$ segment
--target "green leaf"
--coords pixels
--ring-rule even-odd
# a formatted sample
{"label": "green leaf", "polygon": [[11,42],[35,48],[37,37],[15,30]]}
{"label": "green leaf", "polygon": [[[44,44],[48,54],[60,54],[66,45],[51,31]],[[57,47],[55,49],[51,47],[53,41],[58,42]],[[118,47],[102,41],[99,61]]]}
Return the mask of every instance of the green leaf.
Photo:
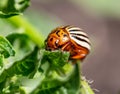
{"label": "green leaf", "polygon": [[14,62],[14,64],[7,69],[4,70],[0,76],[0,83],[4,81],[5,80],[7,79],[5,78],[11,77],[15,75],[29,76],[35,69],[36,66],[35,66],[38,61],[37,55],[38,53],[38,49],[36,46],[35,50],[21,60]]}
{"label": "green leaf", "polygon": [[3,66],[3,61],[4,57],[1,53],[0,56],[0,71]]}
{"label": "green leaf", "polygon": [[[44,55],[41,56],[43,57],[41,61],[41,69],[43,69],[43,74],[47,76],[45,78],[42,83],[42,84],[39,85],[38,88],[37,88],[30,94],[78,94],[80,87],[80,77],[79,68],[78,64],[73,65],[69,60],[68,62],[69,57],[69,53],[68,52],[64,52],[59,50],[53,51],[49,51],[41,50],[40,53]],[[46,66],[46,64],[47,62],[49,67]],[[48,69],[46,72],[47,67]]]}
{"label": "green leaf", "polygon": [[0,0],[0,17],[4,18],[9,17],[20,14],[29,6],[29,0]]}
{"label": "green leaf", "polygon": [[59,68],[64,66],[64,65],[68,63],[69,56],[69,52],[65,52],[64,50],[64,52],[60,50],[53,51],[51,52],[52,51],[47,51],[43,50],[41,53],[43,54],[43,58],[41,62],[44,63],[46,61],[48,61],[50,63],[51,67],[53,67],[55,69],[59,67]]}
{"label": "green leaf", "polygon": [[[14,46],[18,46],[17,47],[19,46],[19,51],[20,50],[27,52],[27,51],[31,51],[32,50],[34,45],[30,39],[26,34],[22,33],[13,33],[11,34],[10,34],[6,37],[9,41],[14,47],[15,49],[16,47]],[[16,42],[17,40],[17,44]],[[23,46],[23,44],[24,44],[24,45]]]}
{"label": "green leaf", "polygon": [[[67,88],[68,94],[79,94],[80,92],[79,93],[80,89],[80,83],[81,85],[80,80],[80,68],[79,64],[76,64],[75,66],[75,70],[71,78],[70,77],[70,81],[69,79],[68,81],[65,85],[66,90]],[[79,61],[79,63],[80,63],[80,62]]]}
{"label": "green leaf", "polygon": [[0,53],[2,56],[3,54],[5,58],[8,58],[10,56],[14,56],[15,54],[15,52],[12,46],[7,39],[1,36],[0,37]]}
{"label": "green leaf", "polygon": [[32,50],[33,52],[33,50],[35,46],[35,45],[31,39],[30,41],[30,39],[26,34],[22,33],[12,33],[10,34],[6,37],[12,45],[14,48],[16,52],[16,53],[15,57],[10,61],[14,62],[20,60],[30,53]]}
{"label": "green leaf", "polygon": [[26,76],[30,74],[32,71],[33,73],[34,68],[35,70],[35,65],[37,62],[37,60],[38,48],[36,47],[33,52],[28,55],[21,60],[16,62],[7,70],[10,76],[15,74],[20,75]]}
{"label": "green leaf", "polygon": [[[79,94],[80,84],[80,76],[79,69],[77,63],[74,67],[72,64],[67,64],[66,68],[70,68],[69,72],[65,73],[65,75],[63,76],[57,75],[53,72],[56,72],[54,71],[51,73],[55,75],[53,76],[49,76],[44,79],[41,85],[30,94]],[[51,71],[50,69],[49,71]],[[49,75],[49,73],[47,74]]]}

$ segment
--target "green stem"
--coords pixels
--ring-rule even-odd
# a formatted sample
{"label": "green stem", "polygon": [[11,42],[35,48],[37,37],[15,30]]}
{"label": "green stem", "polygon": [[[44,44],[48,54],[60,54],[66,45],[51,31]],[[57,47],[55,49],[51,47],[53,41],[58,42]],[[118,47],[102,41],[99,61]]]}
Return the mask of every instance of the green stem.
{"label": "green stem", "polygon": [[77,67],[79,72],[79,75],[77,76],[81,77],[77,80],[80,80],[80,87],[81,85],[80,90],[80,94],[95,94],[92,89],[89,85],[86,79],[82,79],[81,68],[81,63],[78,59],[76,62],[77,63]]}
{"label": "green stem", "polygon": [[44,38],[42,34],[31,24],[30,25],[30,21],[29,23],[23,16],[13,16],[15,17],[8,18],[8,20],[13,26],[17,28],[21,28],[22,27],[27,35],[29,36],[34,43],[36,43],[39,47],[43,47],[44,45]]}
{"label": "green stem", "polygon": [[89,85],[86,81],[87,80],[81,80],[81,84],[82,86],[81,90],[81,94],[95,94]]}

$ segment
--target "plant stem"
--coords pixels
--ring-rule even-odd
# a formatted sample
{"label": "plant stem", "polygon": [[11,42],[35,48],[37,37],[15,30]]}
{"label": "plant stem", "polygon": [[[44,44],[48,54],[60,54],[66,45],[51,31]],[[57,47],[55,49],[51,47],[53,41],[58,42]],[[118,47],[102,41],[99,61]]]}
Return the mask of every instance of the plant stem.
{"label": "plant stem", "polygon": [[23,16],[15,16],[7,19],[14,27],[19,28],[23,28],[25,33],[30,37],[32,41],[38,45],[39,47],[43,47],[44,45],[44,38],[42,34],[31,24],[30,25],[30,21],[29,23]]}
{"label": "plant stem", "polygon": [[94,94],[93,90],[92,89],[89,85],[87,81],[84,79],[82,79],[81,68],[81,63],[78,59],[76,62],[79,73],[78,77],[79,75],[80,87],[80,94]]}
{"label": "plant stem", "polygon": [[89,85],[85,80],[81,80],[81,84],[82,86],[81,90],[81,94],[95,94]]}

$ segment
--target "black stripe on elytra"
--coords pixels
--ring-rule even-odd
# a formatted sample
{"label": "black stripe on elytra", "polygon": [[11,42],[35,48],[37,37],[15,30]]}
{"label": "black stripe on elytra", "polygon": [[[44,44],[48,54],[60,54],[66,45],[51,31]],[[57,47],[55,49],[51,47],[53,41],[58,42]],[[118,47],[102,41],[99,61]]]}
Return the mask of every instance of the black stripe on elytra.
{"label": "black stripe on elytra", "polygon": [[83,31],[79,29],[72,29],[70,30],[68,31],[70,32],[79,31]]}
{"label": "black stripe on elytra", "polygon": [[82,36],[89,39],[89,37],[85,35],[81,34],[73,33],[69,33],[74,36],[75,35]]}
{"label": "black stripe on elytra", "polygon": [[83,41],[89,44],[90,46],[91,44],[89,42],[76,36],[71,36],[81,41]]}

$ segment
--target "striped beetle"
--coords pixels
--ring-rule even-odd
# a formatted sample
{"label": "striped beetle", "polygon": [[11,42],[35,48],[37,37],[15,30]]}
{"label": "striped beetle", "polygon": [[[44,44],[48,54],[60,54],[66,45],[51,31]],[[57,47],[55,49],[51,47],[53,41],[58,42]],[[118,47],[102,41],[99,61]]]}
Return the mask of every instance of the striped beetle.
{"label": "striped beetle", "polygon": [[84,33],[82,29],[77,27],[68,25],[69,26],[63,26],[55,28],[57,29],[52,30],[52,32],[50,33],[45,41],[46,46],[46,50],[50,50],[51,51],[55,50],[59,50],[59,49],[63,51],[69,51],[70,53],[70,59],[75,60],[82,60],[86,57],[90,50],[91,48],[91,44],[88,36],[85,32]]}

